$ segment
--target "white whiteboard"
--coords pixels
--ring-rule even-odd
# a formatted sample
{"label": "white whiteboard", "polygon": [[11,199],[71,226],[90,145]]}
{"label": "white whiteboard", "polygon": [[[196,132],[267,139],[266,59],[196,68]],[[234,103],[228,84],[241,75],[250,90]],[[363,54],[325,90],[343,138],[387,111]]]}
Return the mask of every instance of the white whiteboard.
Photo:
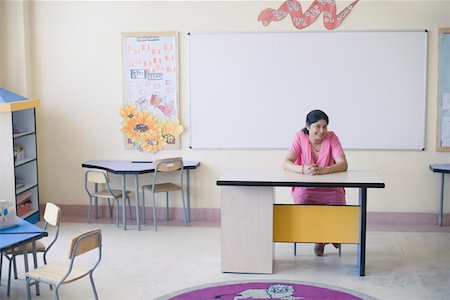
{"label": "white whiteboard", "polygon": [[338,134],[344,149],[397,149],[420,150],[425,146],[426,70],[427,49],[427,31],[383,32],[315,32],[263,33],[189,33],[190,106],[190,147],[196,149],[288,149],[295,133],[304,127],[306,114],[313,109],[321,109],[327,113],[330,119],[328,128]]}

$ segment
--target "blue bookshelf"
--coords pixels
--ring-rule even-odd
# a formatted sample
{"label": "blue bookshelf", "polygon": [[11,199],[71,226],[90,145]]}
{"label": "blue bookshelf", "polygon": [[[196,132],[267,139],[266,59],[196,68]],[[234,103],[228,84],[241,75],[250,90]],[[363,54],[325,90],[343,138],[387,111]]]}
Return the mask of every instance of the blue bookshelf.
{"label": "blue bookshelf", "polygon": [[37,151],[36,120],[36,109],[39,105],[39,100],[35,99],[30,99],[0,87],[0,137],[2,137],[0,144],[0,166],[2,170],[0,173],[0,199],[7,200],[14,199],[16,203],[16,211],[18,216],[32,223],[37,223],[40,219]]}

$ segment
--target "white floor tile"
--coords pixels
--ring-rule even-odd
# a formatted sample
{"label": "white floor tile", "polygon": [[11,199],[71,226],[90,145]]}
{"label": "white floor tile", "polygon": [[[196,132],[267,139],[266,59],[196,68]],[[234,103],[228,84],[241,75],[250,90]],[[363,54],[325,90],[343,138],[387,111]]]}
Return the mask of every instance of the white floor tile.
{"label": "white floor tile", "polygon": [[[71,238],[86,230],[97,227],[102,228],[103,238],[103,258],[94,276],[100,299],[153,299],[175,291],[212,282],[243,280],[297,280],[336,286],[361,292],[380,299],[450,299],[450,288],[448,282],[450,274],[450,232],[367,232],[366,277],[360,277],[357,268],[357,250],[355,245],[343,245],[342,257],[338,257],[338,251],[327,244],[324,257],[315,257],[313,251],[314,244],[298,244],[297,256],[293,256],[293,244],[276,243],[274,274],[226,274],[220,272],[220,227],[193,226],[186,228],[182,226],[159,226],[159,231],[155,232],[150,224],[145,225],[139,233],[132,224],[127,232],[111,224],[63,223],[60,237],[48,257],[49,261],[66,259]],[[20,256],[18,260],[19,280],[13,280],[11,297],[6,297],[7,260],[4,261],[0,291],[0,299],[24,299],[23,260]],[[63,286],[61,290],[61,299],[93,299],[89,279],[85,278],[81,281]],[[53,292],[45,285],[41,285],[41,296],[33,295],[33,299],[53,299]]]}

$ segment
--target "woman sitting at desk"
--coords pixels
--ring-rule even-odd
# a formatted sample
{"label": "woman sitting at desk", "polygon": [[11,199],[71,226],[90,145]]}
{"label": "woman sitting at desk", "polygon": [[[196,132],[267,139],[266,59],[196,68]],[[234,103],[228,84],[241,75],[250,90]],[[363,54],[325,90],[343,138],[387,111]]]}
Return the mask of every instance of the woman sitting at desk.
{"label": "woman sitting at desk", "polygon": [[[290,171],[308,175],[318,175],[335,173],[347,170],[348,164],[342,147],[338,138],[332,131],[328,131],[327,127],[329,120],[327,115],[322,110],[312,110],[306,117],[306,127],[296,134],[293,142],[287,154],[283,164],[284,169]],[[292,194],[294,203],[299,204],[332,205],[345,205],[345,189],[339,188],[292,187]],[[317,256],[322,256],[326,244],[318,242],[315,246],[314,251]],[[337,248],[341,245],[338,244],[332,244]]]}

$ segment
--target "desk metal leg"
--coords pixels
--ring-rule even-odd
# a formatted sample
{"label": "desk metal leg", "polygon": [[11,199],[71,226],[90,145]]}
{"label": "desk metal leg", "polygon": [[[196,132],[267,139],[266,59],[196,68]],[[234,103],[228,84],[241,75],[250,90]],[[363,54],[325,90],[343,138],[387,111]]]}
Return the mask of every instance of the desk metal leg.
{"label": "desk metal leg", "polygon": [[186,182],[187,206],[187,221],[189,224],[190,220],[190,170],[188,169],[186,169]]}
{"label": "desk metal leg", "polygon": [[[22,245],[22,249],[24,257],[24,261],[25,273],[29,272],[28,255],[27,244]],[[37,266],[37,260],[36,247],[36,243],[34,240],[32,243],[32,251],[34,262],[34,267],[36,270]],[[31,290],[27,280],[25,280],[26,287],[26,299],[30,299],[31,297]],[[40,295],[39,282],[36,282],[36,295]]]}
{"label": "desk metal leg", "polygon": [[445,173],[442,173],[441,181],[441,185],[440,202],[439,219],[439,226],[442,227],[443,225],[443,207],[444,197],[445,179]]}
{"label": "desk metal leg", "polygon": [[[29,270],[28,257],[28,253],[27,246],[25,243],[22,247],[23,254],[24,256],[24,260],[25,272],[26,274]],[[31,293],[30,288],[25,281],[27,293],[31,296]],[[33,242],[33,249],[35,249],[35,242]],[[38,291],[37,289],[36,291]]]}
{"label": "desk metal leg", "polygon": [[139,189],[138,178],[138,174],[135,174],[135,190],[136,208],[136,220],[137,230],[141,231],[140,230],[140,222],[139,211],[140,207],[139,202]]}
{"label": "desk metal leg", "polygon": [[358,248],[358,267],[360,276],[365,276],[365,264],[366,242],[366,226],[367,204],[367,188],[360,188],[359,191],[360,218],[360,234]]}
{"label": "desk metal leg", "polygon": [[122,206],[122,211],[123,225],[123,229],[125,230],[127,229],[126,218],[126,175],[124,174],[122,174],[122,201],[123,199]]}
{"label": "desk metal leg", "polygon": [[[36,242],[34,241],[32,243],[32,247],[34,264],[34,268],[35,270],[38,266],[37,265],[37,257],[36,246]],[[39,284],[37,281],[36,286],[36,295],[40,295]]]}

